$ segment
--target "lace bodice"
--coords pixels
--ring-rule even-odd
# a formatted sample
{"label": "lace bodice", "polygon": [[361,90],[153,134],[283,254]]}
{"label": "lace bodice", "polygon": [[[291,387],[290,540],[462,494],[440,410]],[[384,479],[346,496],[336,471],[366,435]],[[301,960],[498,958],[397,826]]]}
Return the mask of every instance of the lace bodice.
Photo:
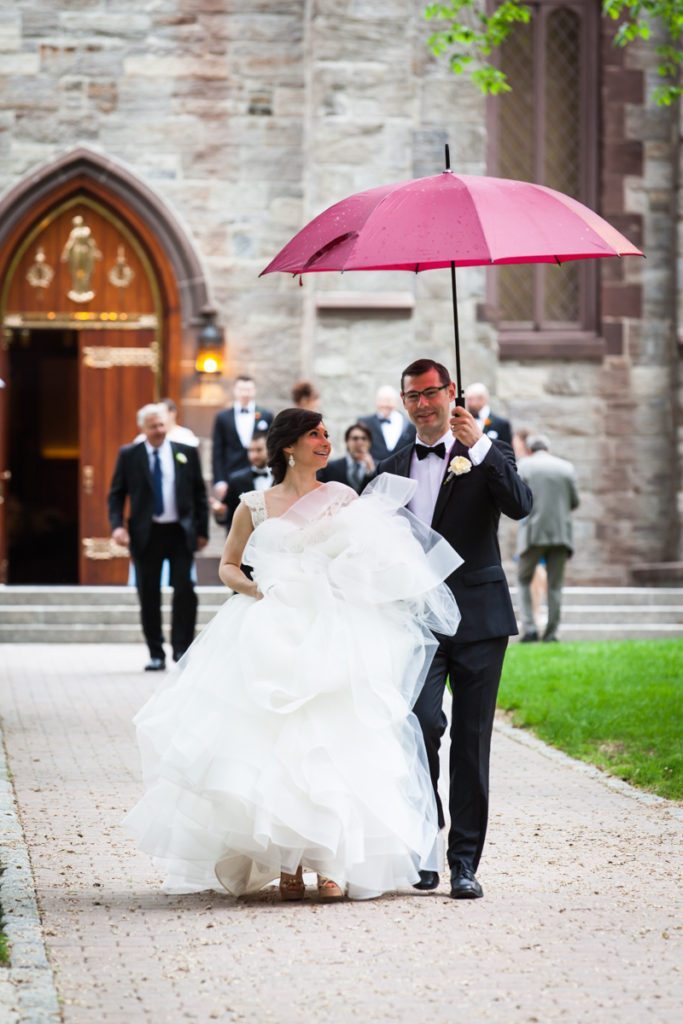
{"label": "lace bodice", "polygon": [[253,527],[255,528],[265,521],[267,516],[264,491],[253,490],[242,494],[239,499],[250,509]]}

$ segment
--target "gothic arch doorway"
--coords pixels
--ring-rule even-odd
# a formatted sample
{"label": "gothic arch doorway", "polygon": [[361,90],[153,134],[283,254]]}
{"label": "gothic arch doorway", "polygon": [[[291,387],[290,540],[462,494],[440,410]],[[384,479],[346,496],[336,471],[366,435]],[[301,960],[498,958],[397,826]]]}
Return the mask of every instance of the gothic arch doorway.
{"label": "gothic arch doorway", "polygon": [[207,299],[204,277],[187,238],[160,200],[124,169],[97,155],[80,149],[28,179],[0,201],[0,378],[5,384],[0,390],[0,581],[12,584],[113,584],[125,582],[128,572],[127,552],[110,543],[106,497],[118,447],[135,438],[135,409],[166,394],[180,401],[182,362],[194,358],[193,322]]}

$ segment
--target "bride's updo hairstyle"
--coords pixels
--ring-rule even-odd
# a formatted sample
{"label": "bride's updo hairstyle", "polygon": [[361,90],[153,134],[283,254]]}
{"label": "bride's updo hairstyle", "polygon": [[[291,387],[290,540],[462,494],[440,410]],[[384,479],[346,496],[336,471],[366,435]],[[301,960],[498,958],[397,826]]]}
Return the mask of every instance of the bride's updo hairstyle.
{"label": "bride's updo hairstyle", "polygon": [[317,427],[322,421],[322,414],[299,408],[290,408],[282,411],[276,416],[268,432],[267,439],[268,462],[273,474],[273,484],[280,484],[285,476],[287,468],[287,458],[284,448],[295,444],[297,440],[309,431]]}

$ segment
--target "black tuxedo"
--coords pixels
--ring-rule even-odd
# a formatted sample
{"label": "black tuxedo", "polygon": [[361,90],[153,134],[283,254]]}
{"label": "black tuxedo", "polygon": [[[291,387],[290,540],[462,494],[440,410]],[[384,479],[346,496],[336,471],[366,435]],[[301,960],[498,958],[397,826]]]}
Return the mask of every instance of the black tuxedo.
{"label": "black tuxedo", "polygon": [[[230,475],[241,469],[247,469],[249,465],[247,450],[243,445],[236,427],[236,417],[242,414],[233,407],[221,411],[215,418],[213,430],[213,437],[212,460],[214,484],[220,481],[227,482]],[[254,424],[254,430],[268,430],[273,420],[273,413],[257,407],[255,411]]]}
{"label": "black tuxedo", "polygon": [[136,571],[136,582],[140,600],[142,627],[152,658],[164,659],[161,611],[160,577],[163,562],[168,558],[171,568],[171,582],[174,588],[171,638],[174,655],[180,656],[193,640],[196,620],[197,600],[191,577],[193,554],[196,549],[198,537],[208,537],[208,503],[197,448],[170,441],[174,461],[175,495],[179,521],[170,523],[157,523],[153,521],[154,496],[152,476],[145,441],[121,447],[119,452],[108,497],[109,515],[112,531],[124,525],[124,509],[127,498],[130,505],[130,515],[127,525],[130,536],[130,548]]}
{"label": "black tuxedo", "polygon": [[[442,705],[446,679],[450,677],[453,699],[450,763],[450,830],[447,856],[452,869],[459,860],[476,870],[484,844],[488,814],[488,782],[490,743],[499,681],[509,635],[518,633],[507,583],[501,562],[497,531],[501,513],[517,521],[531,512],[532,500],[530,489],[517,474],[513,448],[502,442],[494,441],[482,464],[440,486],[431,526],[455,548],[465,562],[445,581],[456,597],[462,618],[455,637],[438,637],[439,647],[414,710],[423,732],[441,823],[445,823],[437,789],[439,770],[439,745],[447,724]],[[411,444],[380,464],[377,471],[409,477],[413,448]],[[468,450],[456,440],[447,461],[458,455],[468,457]]]}
{"label": "black tuxedo", "polygon": [[226,522],[227,530],[229,531],[233,517],[240,503],[240,498],[242,494],[256,489],[256,476],[251,465],[249,467],[238,471],[230,475],[227,481],[228,485],[228,492],[225,500],[227,508],[227,518]]}
{"label": "black tuxedo", "polygon": [[511,445],[512,441],[512,433],[510,421],[490,412],[482,427],[483,432],[491,437],[492,440],[497,440],[504,441]]}
{"label": "black tuxedo", "polygon": [[359,485],[349,479],[348,470],[348,466],[346,457],[333,460],[323,469],[318,471],[317,476],[318,480],[324,483],[335,481],[348,485],[357,491],[361,492],[370,480],[373,474],[365,473],[361,480]]}
{"label": "black tuxedo", "polygon": [[358,422],[366,426],[370,431],[372,439],[370,452],[375,462],[380,462],[398,451],[405,446],[413,443],[416,435],[415,426],[404,418],[404,427],[395,447],[391,450],[387,447],[379,416],[375,414],[370,416],[361,417]]}

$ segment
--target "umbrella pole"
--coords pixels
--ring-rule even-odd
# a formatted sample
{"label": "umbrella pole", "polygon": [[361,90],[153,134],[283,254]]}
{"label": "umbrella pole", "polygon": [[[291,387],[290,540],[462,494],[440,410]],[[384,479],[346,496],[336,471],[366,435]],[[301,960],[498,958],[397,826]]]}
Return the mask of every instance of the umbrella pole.
{"label": "umbrella pole", "polygon": [[462,380],[460,358],[460,346],[456,283],[455,264],[452,260],[450,266],[451,275],[452,297],[454,329],[455,345],[456,387],[456,397],[455,402],[456,406],[464,407],[465,403],[462,385]]}

